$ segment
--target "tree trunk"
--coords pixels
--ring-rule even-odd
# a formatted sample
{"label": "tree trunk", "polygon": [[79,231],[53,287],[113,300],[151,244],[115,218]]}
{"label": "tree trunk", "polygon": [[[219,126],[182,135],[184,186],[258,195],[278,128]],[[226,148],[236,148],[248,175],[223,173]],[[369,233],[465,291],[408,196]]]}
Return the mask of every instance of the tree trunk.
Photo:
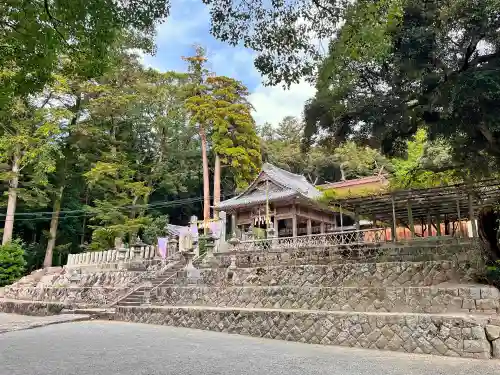
{"label": "tree trunk", "polygon": [[19,155],[15,154],[13,160],[13,162],[11,170],[13,174],[13,176],[9,183],[8,198],[7,208],[4,227],[3,237],[2,241],[2,245],[4,245],[12,240],[13,233],[14,217],[16,208],[17,200],[17,190],[19,182],[19,165],[20,161]]}
{"label": "tree trunk", "polygon": [[49,241],[48,240],[44,261],[43,268],[51,267],[52,263],[53,253],[56,241],[58,222],[61,208],[61,204],[64,188],[64,186],[60,186],[59,192],[55,198],[53,206],[53,210],[50,224]]}
{"label": "tree trunk", "polygon": [[214,180],[214,190],[213,194],[214,194],[213,198],[214,212],[214,218],[218,220],[218,211],[214,209],[219,206],[220,201],[221,187],[221,170],[220,159],[219,155],[216,155],[215,159]]}
{"label": "tree trunk", "polygon": [[[207,153],[207,140],[205,130],[200,125],[200,133],[202,154],[203,174],[203,184],[204,198],[203,217],[204,221],[210,220],[210,192],[209,169]],[[206,233],[206,227],[205,230]]]}

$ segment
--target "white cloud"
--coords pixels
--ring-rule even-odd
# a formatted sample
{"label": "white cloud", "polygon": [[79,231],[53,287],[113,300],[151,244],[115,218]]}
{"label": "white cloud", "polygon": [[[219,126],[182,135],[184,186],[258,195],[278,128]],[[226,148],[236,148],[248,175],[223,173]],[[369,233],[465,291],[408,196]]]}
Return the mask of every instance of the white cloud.
{"label": "white cloud", "polygon": [[299,83],[291,85],[289,89],[285,89],[280,86],[267,87],[260,84],[250,96],[249,100],[255,108],[254,118],[259,125],[267,121],[275,126],[286,116],[295,116],[301,119],[305,102],[315,95],[315,88],[304,80]]}

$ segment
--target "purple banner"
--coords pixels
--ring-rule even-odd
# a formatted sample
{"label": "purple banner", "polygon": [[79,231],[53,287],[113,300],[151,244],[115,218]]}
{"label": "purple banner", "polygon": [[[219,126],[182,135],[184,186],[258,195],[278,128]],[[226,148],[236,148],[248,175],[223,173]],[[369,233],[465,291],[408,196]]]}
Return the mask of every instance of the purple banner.
{"label": "purple banner", "polygon": [[167,256],[167,238],[158,238],[158,250],[162,258],[165,259]]}

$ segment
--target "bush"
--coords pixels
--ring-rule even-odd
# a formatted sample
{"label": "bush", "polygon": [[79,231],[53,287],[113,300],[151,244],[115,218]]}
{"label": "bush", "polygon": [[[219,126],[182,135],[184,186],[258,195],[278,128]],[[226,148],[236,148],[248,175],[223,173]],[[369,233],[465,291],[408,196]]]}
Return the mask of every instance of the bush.
{"label": "bush", "polygon": [[492,285],[498,288],[500,288],[500,261],[497,261],[494,265],[488,267],[487,266],[486,277],[488,284]]}
{"label": "bush", "polygon": [[24,251],[21,242],[16,240],[0,246],[0,287],[11,284],[23,276],[26,265],[26,262],[24,258]]}

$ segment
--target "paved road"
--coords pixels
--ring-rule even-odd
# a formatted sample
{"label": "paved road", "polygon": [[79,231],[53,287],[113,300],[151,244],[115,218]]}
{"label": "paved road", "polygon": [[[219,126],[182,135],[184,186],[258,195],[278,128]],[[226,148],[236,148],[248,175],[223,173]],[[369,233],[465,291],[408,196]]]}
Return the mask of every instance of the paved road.
{"label": "paved road", "polygon": [[414,375],[418,374],[441,375],[500,375],[500,361],[484,361],[425,356],[412,356],[399,353],[310,345],[170,327],[115,322],[87,321],[55,325],[23,331],[11,332],[0,335],[0,375],[137,375],[155,375],[159,374],[188,375],[228,374],[235,375],[251,374],[266,375]]}

